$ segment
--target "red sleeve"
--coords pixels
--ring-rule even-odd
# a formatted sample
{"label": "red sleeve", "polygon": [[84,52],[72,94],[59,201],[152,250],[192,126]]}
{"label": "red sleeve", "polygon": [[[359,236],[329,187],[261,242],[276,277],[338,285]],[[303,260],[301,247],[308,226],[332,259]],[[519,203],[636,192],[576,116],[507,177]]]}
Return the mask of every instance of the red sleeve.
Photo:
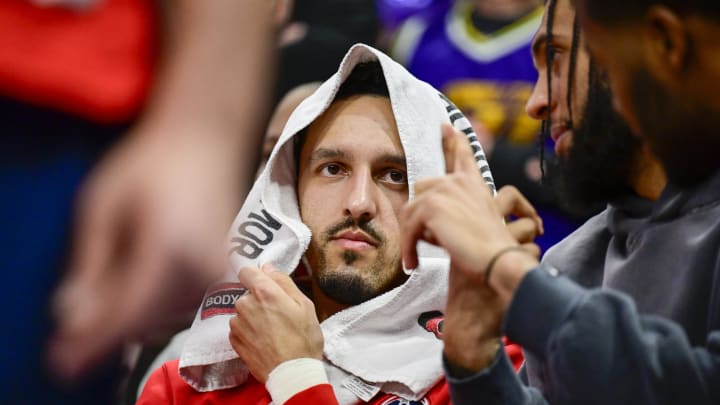
{"label": "red sleeve", "polygon": [[168,373],[168,364],[172,364],[172,362],[164,364],[153,372],[147,382],[136,404],[136,405],[155,404],[162,403],[167,404],[171,404],[174,402],[170,379]]}
{"label": "red sleeve", "polygon": [[[164,363],[162,367],[154,371],[146,384],[140,397],[135,405],[175,404],[174,403],[190,405],[217,405],[237,403],[247,405],[268,405],[271,401],[270,396],[263,385],[250,376],[245,383],[237,387],[206,392],[199,392],[195,390],[182,379],[178,372],[179,359]],[[337,403],[332,396],[333,402],[320,402],[333,404]],[[332,395],[332,388],[329,393]]]}
{"label": "red sleeve", "polygon": [[442,378],[426,395],[425,397],[418,401],[411,401],[401,398],[396,395],[381,392],[372,399],[369,403],[371,405],[398,404],[406,404],[410,403],[414,404],[445,405],[450,405],[451,403],[448,384],[445,378]]}
{"label": "red sleeve", "polygon": [[286,400],[285,405],[299,405],[314,404],[333,405],[337,405],[338,402],[335,396],[331,384],[320,384],[311,387],[296,394],[287,401]]}
{"label": "red sleeve", "polygon": [[521,346],[518,345],[508,340],[507,338],[503,337],[503,341],[505,350],[507,355],[511,362],[515,370],[518,371],[524,362],[524,358]]}

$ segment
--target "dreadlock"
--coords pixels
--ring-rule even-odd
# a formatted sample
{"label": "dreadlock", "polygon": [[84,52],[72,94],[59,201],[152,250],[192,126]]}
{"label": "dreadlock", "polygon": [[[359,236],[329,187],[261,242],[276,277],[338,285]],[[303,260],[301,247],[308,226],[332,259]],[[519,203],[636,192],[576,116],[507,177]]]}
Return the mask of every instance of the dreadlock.
{"label": "dreadlock", "polygon": [[[546,60],[546,76],[548,100],[547,99],[548,106],[552,106],[552,87],[551,83],[552,71],[552,66],[555,52],[552,45],[553,37],[553,29],[557,0],[547,0],[548,8],[546,22],[545,54]],[[577,56],[579,49],[580,30],[578,17],[575,15],[573,23],[572,40],[570,53],[566,96],[566,100],[569,117],[569,124],[573,125],[574,121],[573,117],[572,90],[574,86],[577,61]],[[552,129],[552,124],[551,111],[547,111],[547,118],[542,122],[540,153],[541,172],[543,181],[546,179],[545,174],[545,145]]]}
{"label": "dreadlock", "polygon": [[574,124],[573,113],[573,108],[572,99],[574,83],[578,49],[579,47],[579,33],[580,33],[578,16],[576,14],[574,18],[573,26],[571,50],[569,64],[567,90],[567,103],[569,114],[569,122]]}
{"label": "dreadlock", "polygon": [[[554,51],[552,45],[552,41],[555,11],[557,3],[556,0],[548,0],[548,8],[546,22],[546,36],[545,40],[546,62],[546,75],[548,98],[548,106],[551,106],[552,94],[551,77],[552,63],[554,56]],[[542,123],[540,149],[540,162],[541,174],[543,181],[546,179],[545,166],[545,144],[550,135],[552,121],[550,113],[550,107],[548,107],[547,118]]]}

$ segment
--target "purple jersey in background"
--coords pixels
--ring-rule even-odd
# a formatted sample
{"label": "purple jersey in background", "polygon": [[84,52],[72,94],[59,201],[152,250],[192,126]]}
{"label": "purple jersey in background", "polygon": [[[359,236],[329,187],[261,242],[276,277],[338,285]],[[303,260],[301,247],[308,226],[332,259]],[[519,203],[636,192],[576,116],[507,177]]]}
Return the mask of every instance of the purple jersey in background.
{"label": "purple jersey in background", "polygon": [[[544,220],[546,234],[536,240],[543,252],[574,230],[585,218],[572,217],[558,204],[554,189],[541,183],[538,142],[541,123],[525,114],[525,106],[538,76],[532,60],[531,49],[532,40],[542,20],[543,8],[541,2],[514,19],[505,21],[482,16],[476,11],[475,2],[462,0],[378,0],[377,5],[382,25],[394,31],[390,54],[416,76],[442,91],[462,110],[471,121],[488,155],[496,182],[499,186],[513,184],[535,205]],[[544,146],[547,160],[555,159],[551,142]],[[487,135],[483,141],[482,132]]]}
{"label": "purple jersey in background", "polygon": [[[461,1],[453,3],[445,0],[436,2],[424,12],[416,11],[399,26],[391,52],[394,58],[406,66],[413,74],[442,91],[475,122],[480,122],[496,137],[507,137],[512,143],[527,144],[535,141],[540,128],[540,123],[528,117],[524,108],[537,78],[537,72],[533,64],[530,49],[532,39],[542,19],[543,8],[540,6],[528,14],[490,34],[485,34],[476,28],[472,17],[473,3]],[[409,0],[384,0],[385,3],[410,2]],[[411,3],[422,3],[417,0]]]}

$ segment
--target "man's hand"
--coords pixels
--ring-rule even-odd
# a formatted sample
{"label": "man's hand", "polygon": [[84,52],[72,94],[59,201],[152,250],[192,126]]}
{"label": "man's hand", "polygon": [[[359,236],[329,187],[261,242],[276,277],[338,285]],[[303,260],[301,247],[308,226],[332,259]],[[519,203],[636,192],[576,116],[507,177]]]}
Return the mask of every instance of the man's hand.
{"label": "man's hand", "polygon": [[[401,251],[405,266],[409,268],[416,268],[418,264],[416,246],[420,239],[442,247],[449,252],[454,270],[462,272],[469,278],[482,279],[483,273],[494,254],[508,247],[530,242],[533,235],[541,231],[541,223],[531,206],[527,207],[516,193],[505,191],[498,202],[494,199],[489,188],[478,171],[470,146],[465,136],[447,124],[443,128],[443,146],[446,164],[447,175],[417,182],[415,186],[415,198],[404,207],[401,213],[402,240]],[[528,217],[508,227],[502,218],[511,213]]]}
{"label": "man's hand", "polygon": [[516,241],[529,253],[538,258],[541,256],[540,248],[534,242],[535,238],[544,233],[543,222],[530,202],[522,195],[518,189],[513,186],[504,186],[497,193],[495,200],[498,210],[507,222],[507,229]]}
{"label": "man's hand", "polygon": [[273,270],[271,265],[264,265],[262,271],[256,268],[247,268],[241,269],[238,276],[241,283],[248,289],[248,293],[241,297],[235,304],[237,315],[230,320],[230,339],[232,346],[257,380],[264,384],[272,370],[285,361],[301,358],[323,359],[323,337],[313,303],[296,286],[289,276]]}
{"label": "man's hand", "polygon": [[[402,238],[401,246],[404,263],[409,269],[417,266],[416,244],[420,239],[442,247],[448,251],[451,259],[450,279],[443,334],[446,356],[451,364],[475,372],[487,367],[494,358],[499,344],[500,326],[513,291],[512,286],[506,291],[498,291],[484,279],[488,264],[497,253],[509,247],[524,247],[528,253],[508,252],[494,265],[507,264],[515,266],[521,276],[535,265],[539,250],[531,241],[542,232],[542,223],[534,209],[515,188],[503,188],[495,199],[477,168],[467,138],[447,124],[443,128],[443,145],[447,175],[437,178],[419,181],[415,187],[416,198],[405,206],[401,214]],[[518,218],[506,225],[504,218],[511,215]]]}
{"label": "man's hand", "polygon": [[496,293],[482,281],[470,279],[463,274],[450,269],[448,298],[443,326],[444,355],[450,364],[469,372],[476,373],[488,367],[494,359],[500,344],[500,333],[502,318],[504,314],[503,304]]}
{"label": "man's hand", "polygon": [[75,236],[68,277],[56,298],[57,333],[51,345],[51,363],[66,377],[73,378],[126,340],[145,337],[149,333],[171,326],[168,322],[187,324],[192,317],[187,315],[197,307],[208,283],[222,276],[225,270],[225,236],[241,197],[241,171],[228,155],[227,147],[211,137],[197,137],[187,128],[174,128],[172,133],[147,129],[131,135],[104,160],[84,186],[77,203]]}

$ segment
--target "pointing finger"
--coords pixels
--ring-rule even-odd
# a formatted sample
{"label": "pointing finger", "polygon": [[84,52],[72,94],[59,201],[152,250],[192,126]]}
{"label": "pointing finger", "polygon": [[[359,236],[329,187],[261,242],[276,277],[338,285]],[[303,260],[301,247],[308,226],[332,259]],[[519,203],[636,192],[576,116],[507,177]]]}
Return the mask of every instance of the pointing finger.
{"label": "pointing finger", "polygon": [[446,169],[449,169],[447,173],[463,173],[478,172],[472,148],[465,134],[457,130],[448,124],[443,124],[443,147],[446,163]]}

